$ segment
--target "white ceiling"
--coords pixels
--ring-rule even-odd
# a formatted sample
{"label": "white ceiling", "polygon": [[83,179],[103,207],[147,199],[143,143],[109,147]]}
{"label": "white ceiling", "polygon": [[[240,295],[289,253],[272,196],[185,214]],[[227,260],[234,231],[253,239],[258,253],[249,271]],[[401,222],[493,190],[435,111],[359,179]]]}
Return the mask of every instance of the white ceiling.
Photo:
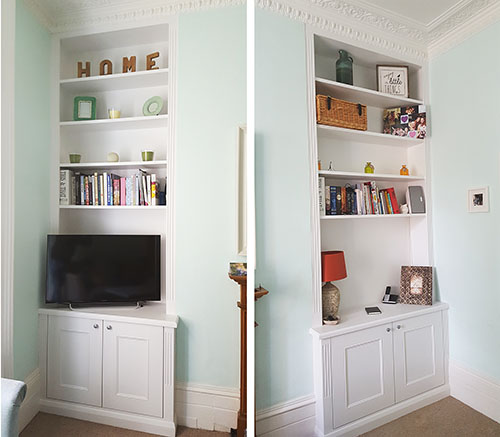
{"label": "white ceiling", "polygon": [[401,19],[407,19],[409,22],[416,23],[424,27],[433,27],[470,2],[470,0],[400,0],[396,1],[392,0],[359,0],[355,2],[367,7],[373,11],[378,11],[378,13],[389,17],[394,13],[394,18]]}

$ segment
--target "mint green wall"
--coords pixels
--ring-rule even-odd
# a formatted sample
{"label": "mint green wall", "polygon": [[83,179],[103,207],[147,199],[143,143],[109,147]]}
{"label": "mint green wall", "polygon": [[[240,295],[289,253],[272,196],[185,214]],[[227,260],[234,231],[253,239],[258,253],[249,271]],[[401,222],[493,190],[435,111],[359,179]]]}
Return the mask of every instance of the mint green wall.
{"label": "mint green wall", "polygon": [[256,13],[256,76],[255,80],[256,98],[255,102],[256,150],[256,211],[257,259],[256,284],[261,284],[271,292],[256,303],[256,320],[259,325],[256,329],[256,392],[257,410],[309,394],[313,391],[312,350],[309,332],[312,318],[312,283],[309,162],[308,148],[306,80],[305,28],[303,24],[257,8]]}
{"label": "mint green wall", "polygon": [[[500,23],[496,23],[444,54],[431,61],[430,68],[431,92],[431,147],[434,224],[434,245],[436,269],[440,298],[450,304],[450,358],[474,370],[500,380],[500,297],[498,281],[500,236],[499,179],[500,150],[497,131],[498,105],[500,98],[500,59],[497,55],[500,36]],[[467,189],[489,186],[490,213],[467,213]]]}
{"label": "mint green wall", "polygon": [[38,365],[38,318],[37,311],[44,293],[46,235],[49,229],[49,189],[50,105],[49,82],[51,43],[50,35],[27,9],[22,1],[16,2],[15,83],[15,202],[14,267],[14,376],[18,379],[25,379]]}
{"label": "mint green wall", "polygon": [[246,24],[245,6],[212,9],[194,13],[181,14],[179,18],[177,145],[176,152],[176,305],[181,321],[177,333],[177,380],[226,387],[239,387],[239,309],[235,306],[239,296],[239,286],[228,278],[229,262],[243,259],[237,256],[236,237],[236,141],[237,127],[246,123]]}

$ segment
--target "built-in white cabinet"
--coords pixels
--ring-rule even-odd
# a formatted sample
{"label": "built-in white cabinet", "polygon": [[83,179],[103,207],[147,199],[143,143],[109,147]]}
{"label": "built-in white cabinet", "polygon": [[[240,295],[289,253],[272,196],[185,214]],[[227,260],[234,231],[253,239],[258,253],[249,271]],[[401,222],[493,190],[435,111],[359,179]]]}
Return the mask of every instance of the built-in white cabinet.
{"label": "built-in white cabinet", "polygon": [[332,363],[331,370],[333,378],[333,393],[334,426],[337,427],[391,405],[394,403],[394,382],[393,341],[390,323],[375,327],[332,338],[330,351]]}
{"label": "built-in white cabinet", "polygon": [[344,325],[318,327],[311,330],[314,339],[315,367],[323,370],[315,376],[315,388],[317,395],[317,436],[357,435],[353,431],[368,424],[371,420],[380,421],[383,416],[397,415],[398,410],[408,408],[413,402],[417,405],[425,399],[435,399],[446,396],[448,392],[445,369],[447,356],[445,330],[448,307],[444,304],[437,304],[431,307],[399,304],[391,307],[383,306],[383,315],[369,316],[360,311],[346,314]]}
{"label": "built-in white cabinet", "polygon": [[441,311],[423,316],[409,318],[393,323],[392,330],[393,334],[394,358],[395,401],[400,402],[438,386],[444,384],[444,366],[443,325]]}
{"label": "built-in white cabinet", "polygon": [[163,331],[162,327],[115,322],[104,321],[103,358],[102,372],[103,376],[103,407],[160,417],[162,416],[163,348]]}
{"label": "built-in white cabinet", "polygon": [[84,319],[69,317],[50,317],[48,325],[48,333],[47,396],[50,398],[96,406],[101,406],[102,366],[102,351],[103,339],[102,320],[96,319]]}
{"label": "built-in white cabinet", "polygon": [[175,436],[174,395],[175,331],[178,317],[166,314],[164,305],[151,303],[142,308],[126,307],[91,308],[73,311],[64,308],[39,310],[40,332],[40,368],[42,376],[42,386],[41,411],[167,436]]}

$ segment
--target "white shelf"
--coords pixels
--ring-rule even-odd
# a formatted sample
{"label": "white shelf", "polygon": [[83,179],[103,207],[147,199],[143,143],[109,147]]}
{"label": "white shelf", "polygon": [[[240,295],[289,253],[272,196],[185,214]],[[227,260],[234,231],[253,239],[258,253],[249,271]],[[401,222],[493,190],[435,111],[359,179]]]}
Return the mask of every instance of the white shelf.
{"label": "white shelf", "polygon": [[94,92],[101,92],[128,89],[168,86],[168,67],[161,69],[105,75],[67,79],[60,81],[61,90],[77,94],[80,93],[86,94]]}
{"label": "white shelf", "polygon": [[369,106],[384,108],[391,108],[405,106],[422,105],[424,101],[408,98],[403,98],[365,88],[349,85],[326,79],[316,78],[316,92],[319,94],[328,95],[332,97],[356,103],[360,103]]}
{"label": "white shelf", "polygon": [[317,124],[317,133],[319,137],[330,138],[334,139],[360,143],[366,143],[390,146],[410,147],[421,144],[426,140],[422,139],[415,139],[407,137],[403,137],[375,132],[357,130]]}
{"label": "white shelf", "polygon": [[93,169],[112,169],[116,168],[125,169],[148,168],[164,168],[168,165],[166,160],[159,160],[157,161],[141,161],[107,162],[81,163],[60,163],[59,167],[62,169],[72,169],[76,170]]}
{"label": "white shelf", "polygon": [[322,339],[332,337],[367,328],[397,321],[405,318],[412,317],[443,310],[448,309],[448,304],[440,302],[436,302],[432,305],[425,305],[391,304],[383,304],[379,301],[367,306],[378,306],[383,313],[375,315],[367,315],[364,307],[345,312],[340,311],[340,323],[337,325],[325,325],[313,328],[309,331],[314,335]]}
{"label": "white shelf", "polygon": [[59,205],[59,209],[67,209],[90,210],[165,210],[167,205],[149,206],[115,206],[93,205]]}
{"label": "white shelf", "polygon": [[87,131],[120,130],[135,129],[139,129],[162,128],[167,126],[168,114],[162,114],[155,116],[147,116],[133,117],[114,119],[103,119],[79,121],[66,121],[60,122],[60,127],[63,129],[70,129],[76,132]]}
{"label": "white shelf", "polygon": [[332,171],[324,170],[319,170],[318,173],[320,176],[324,176],[328,178],[337,179],[348,180],[371,181],[375,180],[390,181],[398,182],[415,181],[423,181],[426,179],[424,177],[414,176],[405,176],[389,174],[379,174],[375,173],[371,174],[355,172]]}
{"label": "white shelf", "polygon": [[362,219],[362,220],[369,219],[367,220],[374,219],[389,219],[406,218],[404,219],[413,218],[417,218],[426,217],[426,213],[422,214],[378,214],[356,215],[340,215],[320,216],[320,220],[341,220]]}

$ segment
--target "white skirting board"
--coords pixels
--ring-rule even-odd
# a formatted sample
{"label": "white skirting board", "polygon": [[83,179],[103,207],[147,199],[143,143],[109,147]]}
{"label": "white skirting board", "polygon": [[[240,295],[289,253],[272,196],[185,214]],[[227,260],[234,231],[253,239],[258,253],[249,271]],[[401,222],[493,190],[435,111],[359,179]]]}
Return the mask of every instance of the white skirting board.
{"label": "white skirting board", "polygon": [[[315,431],[315,406],[314,395],[286,403],[261,411],[257,415],[257,437],[306,437],[321,436],[322,434]],[[354,437],[369,431],[409,413],[446,397],[449,395],[449,385],[444,385],[415,397],[345,425],[328,434],[328,437]]]}
{"label": "white skirting board", "polygon": [[450,361],[450,379],[451,395],[472,408],[500,423],[500,382],[480,374],[461,365],[454,361]]}
{"label": "white skirting board", "polygon": [[19,432],[21,432],[29,423],[38,412],[40,408],[41,386],[40,370],[37,368],[26,378],[25,382],[27,385],[27,393],[19,411]]}
{"label": "white skirting board", "polygon": [[[177,383],[176,388],[176,406],[177,424],[188,427],[222,431],[228,432],[232,428],[236,428],[237,422],[237,414],[239,407],[239,389],[193,384]],[[28,387],[26,397],[20,408],[19,417],[19,431],[22,431],[39,411],[44,411],[54,414],[58,414],[115,426],[124,426],[146,432],[155,432],[154,429],[164,428],[165,424],[158,419],[153,419],[137,424],[121,422],[123,413],[113,412],[107,419],[105,410],[99,408],[45,399],[41,400],[41,377],[39,369],[35,369],[25,380]]]}
{"label": "white skirting board", "polygon": [[229,432],[231,428],[236,428],[237,424],[237,415],[239,408],[239,389],[229,388],[187,383],[176,383],[176,389],[175,398],[177,421],[178,425],[185,426],[191,428]]}
{"label": "white skirting board", "polygon": [[256,418],[256,434],[260,437],[305,437],[314,436],[315,420],[315,397],[311,395],[280,404],[258,412]]}

